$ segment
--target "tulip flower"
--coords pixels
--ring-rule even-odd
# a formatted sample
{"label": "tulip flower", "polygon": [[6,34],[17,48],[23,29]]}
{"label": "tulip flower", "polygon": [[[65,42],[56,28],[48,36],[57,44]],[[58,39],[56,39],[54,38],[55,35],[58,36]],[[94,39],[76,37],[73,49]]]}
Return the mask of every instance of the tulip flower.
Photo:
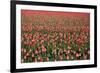
{"label": "tulip flower", "polygon": [[43,53],[46,52],[46,48],[42,45],[42,51]]}

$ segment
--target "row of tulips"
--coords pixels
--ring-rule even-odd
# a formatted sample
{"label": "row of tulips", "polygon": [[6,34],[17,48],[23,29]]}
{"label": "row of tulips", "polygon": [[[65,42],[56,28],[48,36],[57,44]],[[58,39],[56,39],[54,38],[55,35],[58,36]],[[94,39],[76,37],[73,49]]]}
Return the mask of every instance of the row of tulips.
{"label": "row of tulips", "polygon": [[71,32],[74,31],[74,32],[78,31],[83,32],[89,32],[89,30],[90,30],[88,25],[77,25],[73,27],[73,25],[60,25],[62,24],[53,25],[47,24],[49,25],[41,25],[27,24],[22,24],[22,31],[25,32],[32,32],[32,30],[35,30],[40,31],[45,29],[45,31],[52,32],[69,32],[67,31]]}

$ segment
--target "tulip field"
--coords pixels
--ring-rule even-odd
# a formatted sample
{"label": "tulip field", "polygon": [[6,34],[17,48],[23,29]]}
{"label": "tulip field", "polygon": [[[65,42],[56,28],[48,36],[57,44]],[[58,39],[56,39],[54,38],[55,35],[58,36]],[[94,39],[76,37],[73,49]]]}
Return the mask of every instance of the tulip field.
{"label": "tulip field", "polygon": [[48,62],[61,61],[65,61],[82,60],[86,60],[90,59],[90,20],[89,16],[90,17],[89,13],[70,12],[63,12],[57,11],[59,12],[53,11],[48,11],[30,10],[21,10],[21,63],[41,62]]}

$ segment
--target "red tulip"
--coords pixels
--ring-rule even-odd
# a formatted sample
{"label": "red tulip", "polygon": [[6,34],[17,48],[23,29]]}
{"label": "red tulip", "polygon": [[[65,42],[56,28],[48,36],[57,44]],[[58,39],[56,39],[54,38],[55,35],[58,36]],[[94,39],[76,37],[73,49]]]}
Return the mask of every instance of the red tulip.
{"label": "red tulip", "polygon": [[85,54],[83,54],[83,58],[86,59],[87,59],[87,55]]}
{"label": "red tulip", "polygon": [[35,57],[34,61],[37,62],[37,59]]}
{"label": "red tulip", "polygon": [[69,56],[67,54],[66,59],[69,60]]}
{"label": "red tulip", "polygon": [[50,58],[46,57],[46,61],[49,61],[49,59]]}
{"label": "red tulip", "polygon": [[64,51],[66,54],[67,51],[64,47]]}
{"label": "red tulip", "polygon": [[27,58],[25,54],[24,58],[26,61]]}
{"label": "red tulip", "polygon": [[26,49],[25,48],[23,52],[26,53]]}
{"label": "red tulip", "polygon": [[70,51],[70,50],[68,50],[67,52],[69,55]]}
{"label": "red tulip", "polygon": [[38,54],[38,50],[35,50],[35,54]]}
{"label": "red tulip", "polygon": [[43,59],[41,57],[40,62],[43,62]]}
{"label": "red tulip", "polygon": [[46,48],[42,45],[42,52],[46,52]]}
{"label": "red tulip", "polygon": [[26,56],[29,56],[29,53],[26,53]]}
{"label": "red tulip", "polygon": [[32,53],[32,57],[34,57],[34,53]]}
{"label": "red tulip", "polygon": [[32,42],[35,42],[35,39],[33,37]]}
{"label": "red tulip", "polygon": [[41,62],[43,62],[43,60],[39,55],[38,60]]}
{"label": "red tulip", "polygon": [[76,57],[79,57],[79,55],[80,54],[76,53]]}

